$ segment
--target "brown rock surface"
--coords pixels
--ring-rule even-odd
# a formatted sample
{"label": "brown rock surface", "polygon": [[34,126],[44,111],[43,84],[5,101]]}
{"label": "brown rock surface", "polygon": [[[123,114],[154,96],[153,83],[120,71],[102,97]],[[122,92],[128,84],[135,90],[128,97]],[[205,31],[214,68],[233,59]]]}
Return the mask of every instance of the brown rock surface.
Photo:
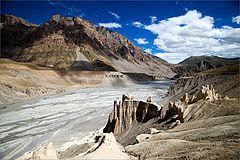
{"label": "brown rock surface", "polygon": [[165,61],[153,55],[148,54],[138,47],[125,37],[118,33],[105,28],[101,26],[97,27],[91,23],[79,17],[66,17],[59,15],[55,15],[48,22],[38,26],[27,22],[20,18],[9,15],[2,15],[1,24],[2,22],[1,31],[2,40],[3,44],[1,48],[1,57],[11,58],[18,61],[25,62],[32,62],[44,66],[48,66],[60,69],[72,69],[70,68],[81,70],[90,70],[111,71],[115,70],[123,72],[132,72],[152,74],[162,77],[172,77],[174,74],[171,69],[169,64]]}
{"label": "brown rock surface", "polygon": [[133,99],[126,99],[126,95],[123,95],[122,100],[123,98],[123,102],[119,102],[119,105],[115,100],[114,105],[114,110],[110,113],[107,125],[105,126],[104,131],[108,133],[112,132],[117,136],[128,130],[134,123],[138,123],[138,122],[142,123],[146,123],[147,121],[151,119],[159,116],[159,112],[158,108],[155,104],[132,100]]}
{"label": "brown rock surface", "polygon": [[[159,133],[146,135],[142,136],[141,142],[136,144],[127,146],[126,149],[127,153],[141,159],[147,159],[151,160],[158,159],[230,159],[239,160],[240,130],[239,126],[240,122],[240,108],[238,100],[234,99],[229,100],[200,101],[191,105],[191,107],[197,109],[191,112],[191,117],[188,122],[181,123],[171,129],[166,130]],[[143,139],[144,137],[148,137],[147,139]]]}

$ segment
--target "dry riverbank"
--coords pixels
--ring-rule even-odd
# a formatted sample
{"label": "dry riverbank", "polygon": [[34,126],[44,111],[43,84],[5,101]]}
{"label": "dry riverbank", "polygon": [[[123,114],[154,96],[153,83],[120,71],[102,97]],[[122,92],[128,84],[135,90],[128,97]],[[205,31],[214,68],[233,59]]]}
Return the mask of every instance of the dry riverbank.
{"label": "dry riverbank", "polygon": [[54,70],[50,68],[42,67],[35,65],[31,63],[21,63],[13,61],[6,59],[0,59],[0,66],[1,70],[0,75],[0,104],[7,103],[11,103],[39,96],[60,93],[70,89],[77,88],[95,87],[112,86],[118,86],[125,85],[134,84],[134,81],[126,76],[118,72],[92,71],[66,71]]}

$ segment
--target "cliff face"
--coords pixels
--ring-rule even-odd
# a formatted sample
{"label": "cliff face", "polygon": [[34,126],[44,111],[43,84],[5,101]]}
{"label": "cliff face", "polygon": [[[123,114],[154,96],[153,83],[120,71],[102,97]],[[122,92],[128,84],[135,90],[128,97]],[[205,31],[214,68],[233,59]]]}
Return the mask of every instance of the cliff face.
{"label": "cliff face", "polygon": [[202,86],[205,86],[211,84],[215,87],[216,91],[222,95],[222,97],[227,96],[231,98],[239,98],[240,89],[239,74],[235,74],[233,75],[229,74],[227,75],[222,74],[218,75],[203,75],[180,78],[171,86],[168,92],[168,96],[170,97],[170,100],[176,100],[183,96],[185,93],[189,93],[189,95],[194,95],[197,91],[201,89]]}
{"label": "cliff face", "polygon": [[[137,132],[134,137],[138,141],[128,141],[128,146],[126,146],[127,153],[140,159],[159,159],[160,156],[163,159],[189,159],[230,159],[239,159],[238,153],[239,147],[240,116],[239,93],[239,71],[237,75],[232,73],[224,74],[221,69],[221,74],[217,75],[215,74],[181,78],[173,85],[169,91],[169,103],[161,109],[161,113],[166,107],[166,114],[158,120],[151,119],[152,123],[141,125],[140,124],[136,125],[134,131],[132,127],[128,134],[123,135],[125,139]],[[220,70],[214,70],[215,72]]]}
{"label": "cliff face", "polygon": [[[168,106],[169,110],[169,111],[173,112],[178,115],[180,122],[185,122],[190,121],[188,120],[192,118],[192,111],[195,110],[196,112],[195,108],[188,106],[190,105],[198,102],[199,101],[209,101],[218,100],[222,99],[221,95],[217,93],[216,92],[216,91],[211,84],[211,86],[207,85],[206,86],[202,86],[200,90],[194,95],[190,95],[187,93],[184,94],[179,100],[175,101],[170,101]],[[227,99],[228,99],[228,97],[224,98]]]}
{"label": "cliff face", "polygon": [[[111,113],[109,117],[108,122],[105,128],[104,127],[104,132],[113,132],[119,142],[124,146],[131,144],[135,144],[138,140],[142,141],[144,137],[140,137],[136,141],[136,137],[141,134],[145,134],[150,132],[149,128],[156,128],[162,130],[162,132],[170,129],[182,123],[187,123],[196,119],[201,118],[205,116],[205,111],[201,110],[202,105],[209,106],[213,103],[220,103],[225,101],[231,103],[232,99],[231,98],[239,98],[239,83],[238,79],[240,74],[235,75],[204,75],[195,77],[181,78],[170,88],[168,97],[166,97],[167,103],[162,102],[161,107],[159,107],[157,103],[152,103],[150,98],[147,102],[137,101],[133,100],[131,97],[127,98],[123,97],[122,102],[114,102],[114,109]],[[214,111],[211,111],[211,116],[214,115]],[[226,104],[225,108],[229,107]],[[236,100],[238,100],[234,99],[234,104]],[[224,110],[220,112],[224,112],[225,115]],[[212,84],[214,85],[207,85]]]}
{"label": "cliff face", "polygon": [[107,133],[113,132],[115,136],[121,135],[124,132],[131,128],[131,126],[135,123],[145,123],[151,119],[160,116],[160,111],[157,105],[149,102],[137,101],[127,97],[128,96],[123,95],[122,102],[116,103],[118,102],[114,101],[114,110],[110,113],[107,125],[104,129],[104,132]]}
{"label": "cliff face", "polygon": [[115,136],[119,136],[133,127],[135,123],[146,123],[152,119],[157,118],[160,123],[168,119],[172,116],[176,116],[177,120],[180,120],[180,122],[189,121],[189,115],[187,119],[185,115],[188,115],[189,110],[188,106],[202,100],[207,101],[217,100],[221,99],[221,95],[216,92],[212,85],[201,86],[201,89],[194,93],[194,95],[190,95],[186,92],[182,97],[175,101],[170,101],[167,107],[166,112],[163,112],[161,107],[156,103],[152,103],[150,97],[147,102],[132,100],[134,99],[130,96],[123,95],[121,102],[114,101],[114,110],[110,113],[108,121],[103,131],[107,133],[113,132]]}
{"label": "cliff face", "polygon": [[72,68],[80,70],[115,70],[123,72],[135,72],[156,74],[165,77],[170,77],[174,75],[167,62],[155,56],[148,54],[138,47],[125,37],[120,34],[107,29],[101,26],[97,27],[89,22],[78,17],[65,17],[58,15],[54,15],[50,21],[38,26],[29,23],[20,18],[9,15],[2,15],[1,26],[2,45],[1,52],[1,57],[5,57],[14,59],[18,61],[26,62],[30,61],[40,65],[58,68]]}

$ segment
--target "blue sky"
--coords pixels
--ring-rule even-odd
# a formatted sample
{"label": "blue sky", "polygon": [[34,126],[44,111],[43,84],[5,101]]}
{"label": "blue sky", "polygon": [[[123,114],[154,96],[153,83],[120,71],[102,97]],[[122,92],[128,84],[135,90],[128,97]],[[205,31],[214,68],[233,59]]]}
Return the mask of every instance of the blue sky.
{"label": "blue sky", "polygon": [[96,25],[102,25],[107,27],[122,34],[128,38],[134,43],[150,53],[158,56],[172,63],[177,63],[187,57],[195,55],[216,55],[229,58],[239,56],[240,48],[240,33],[239,26],[240,22],[239,9],[239,2],[237,1],[172,1],[121,1],[116,2],[112,1],[34,1],[13,1],[11,2],[1,2],[1,13],[6,14],[12,14],[23,18],[32,23],[41,24],[46,22],[55,14],[60,14],[66,16],[79,16],[90,21]]}

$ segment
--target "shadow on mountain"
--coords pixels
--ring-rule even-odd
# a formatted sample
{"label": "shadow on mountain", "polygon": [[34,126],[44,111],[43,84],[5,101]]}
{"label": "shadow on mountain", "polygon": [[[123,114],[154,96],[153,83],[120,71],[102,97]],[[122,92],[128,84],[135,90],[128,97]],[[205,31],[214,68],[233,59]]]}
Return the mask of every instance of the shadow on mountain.
{"label": "shadow on mountain", "polygon": [[93,66],[90,62],[84,61],[76,61],[75,63],[71,68],[71,70],[78,71],[93,71],[94,70]]}

